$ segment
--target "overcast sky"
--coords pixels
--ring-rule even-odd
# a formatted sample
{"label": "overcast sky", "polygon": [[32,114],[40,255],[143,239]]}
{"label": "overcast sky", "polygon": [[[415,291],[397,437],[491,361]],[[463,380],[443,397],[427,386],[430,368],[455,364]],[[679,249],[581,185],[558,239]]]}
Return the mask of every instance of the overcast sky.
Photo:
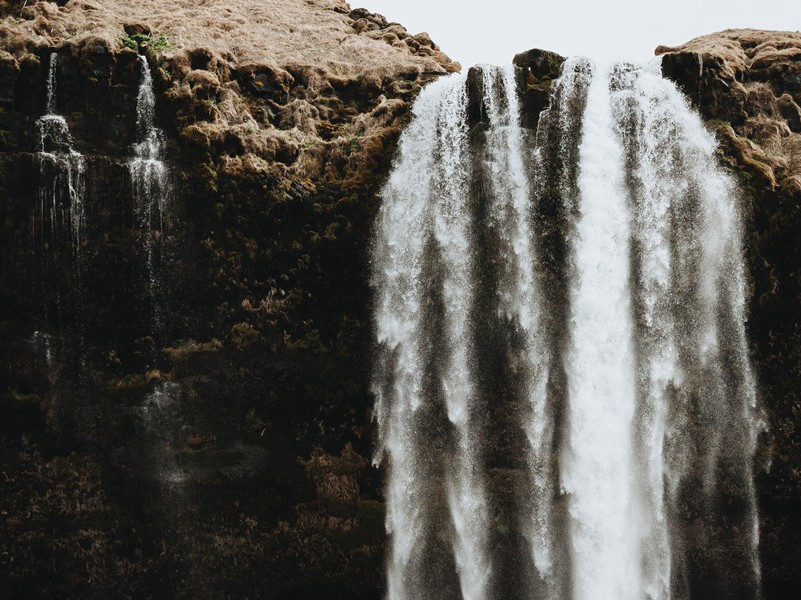
{"label": "overcast sky", "polygon": [[352,7],[365,7],[403,25],[412,33],[427,31],[449,56],[467,66],[478,63],[507,63],[517,52],[536,47],[555,51],[565,55],[584,55],[602,58],[648,59],[657,45],[677,45],[704,34],[728,28],[752,28],[797,31],[801,28],[801,0],[622,0],[458,0],[349,0]]}

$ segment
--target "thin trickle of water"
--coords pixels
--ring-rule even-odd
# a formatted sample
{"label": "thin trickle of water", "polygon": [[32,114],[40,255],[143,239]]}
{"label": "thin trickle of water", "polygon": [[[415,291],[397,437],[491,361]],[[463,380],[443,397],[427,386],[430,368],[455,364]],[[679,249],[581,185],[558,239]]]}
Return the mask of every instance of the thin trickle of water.
{"label": "thin trickle of water", "polygon": [[181,412],[181,390],[179,384],[169,381],[159,381],[145,398],[143,403],[137,410],[145,431],[145,435],[151,444],[148,455],[153,473],[159,484],[178,499],[187,484],[188,475],[180,465],[177,458],[181,432],[180,429],[183,423]]}
{"label": "thin trickle of water", "polygon": [[[165,223],[169,208],[170,186],[169,171],[165,162],[165,140],[163,132],[156,126],[156,100],[151,70],[146,57],[139,54],[140,81],[136,105],[136,141],[133,146],[133,156],[128,164],[131,181],[135,218],[144,238],[146,276],[151,308],[153,334],[161,334],[167,324],[163,290],[164,276],[164,245]],[[147,456],[164,496],[164,502],[177,509],[182,506],[188,479],[187,473],[180,467],[177,457],[182,419],[180,407],[182,399],[180,383],[162,381],[157,383],[145,398],[139,412],[151,443]]]}
{"label": "thin trickle of water", "polygon": [[[384,191],[374,246],[375,319],[379,348],[374,389],[381,444],[377,457],[388,456],[387,525],[391,538],[388,573],[389,598],[451,597],[490,598],[504,587],[492,580],[493,567],[505,550],[488,546],[498,510],[482,458],[488,451],[480,416],[498,399],[478,394],[483,364],[477,364],[475,319],[502,324],[503,332],[490,333],[507,347],[482,349],[481,358],[499,352],[517,386],[499,386],[524,395],[528,409],[517,415],[529,447],[503,467],[514,472],[522,461],[531,483],[528,501],[516,507],[539,579],[547,585],[533,585],[537,597],[585,600],[664,600],[693,597],[699,578],[723,597],[759,597],[758,522],[752,463],[762,425],[745,330],[745,278],[739,191],[715,160],[715,141],[674,84],[661,77],[660,65],[602,64],[572,58],[553,87],[551,106],[541,114],[536,137],[521,133],[514,71],[482,66],[480,87],[455,77],[428,86],[415,104],[414,119],[401,138],[400,156]],[[432,561],[449,568],[434,551],[445,510],[453,525],[451,558],[460,593],[428,572]],[[468,133],[465,89],[481,89],[482,129]],[[483,291],[480,273],[492,273],[495,299],[478,301]],[[442,399],[450,429],[437,420],[437,399]],[[485,177],[472,187],[466,185],[476,167]],[[494,246],[479,253],[475,241],[485,239]],[[469,145],[468,140],[483,133],[486,144]],[[486,203],[487,222],[479,220],[481,202]]]}
{"label": "thin trickle of water", "polygon": [[134,195],[135,207],[142,226],[148,228],[162,226],[168,189],[167,169],[164,163],[164,137],[162,132],[155,124],[155,97],[152,77],[149,65],[145,56],[139,55],[141,80],[136,105],[136,128],[138,141],[133,145],[134,157],[129,164],[134,187]]}
{"label": "thin trickle of water", "polygon": [[58,55],[55,53],[51,53],[49,58],[48,71],[48,76],[46,92],[46,96],[45,115],[52,115],[56,114],[56,102],[57,80],[57,75]]}
{"label": "thin trickle of water", "polygon": [[148,284],[152,307],[154,326],[157,330],[164,324],[161,303],[158,297],[159,279],[159,262],[165,218],[170,191],[168,170],[164,160],[164,133],[155,125],[155,97],[152,77],[149,65],[145,56],[139,55],[141,81],[137,97],[136,112],[137,117],[136,121],[137,141],[132,148],[134,156],[129,162],[135,215],[145,237],[145,256]]}
{"label": "thin trickle of water", "polygon": [[[37,257],[37,279],[44,332],[36,332],[47,342],[44,346],[48,369],[53,373],[53,352],[50,342],[52,330],[69,324],[76,326],[79,339],[83,334],[82,284],[84,264],[82,253],[85,240],[85,183],[86,161],[83,155],[73,149],[73,143],[66,119],[55,113],[57,104],[57,80],[58,54],[50,53],[46,88],[46,113],[36,121],[36,161],[38,173],[37,196],[32,215],[34,250]],[[65,256],[67,269],[55,268]],[[66,275],[67,279],[58,284]]]}
{"label": "thin trickle of water", "polygon": [[37,219],[40,225],[40,234],[43,241],[65,234],[71,239],[72,249],[75,253],[79,252],[85,223],[84,204],[85,180],[85,158],[72,148],[72,140],[66,120],[62,116],[55,114],[58,56],[53,52],[50,56],[46,94],[46,113],[36,121],[37,143],[37,158],[40,172],[39,201]]}

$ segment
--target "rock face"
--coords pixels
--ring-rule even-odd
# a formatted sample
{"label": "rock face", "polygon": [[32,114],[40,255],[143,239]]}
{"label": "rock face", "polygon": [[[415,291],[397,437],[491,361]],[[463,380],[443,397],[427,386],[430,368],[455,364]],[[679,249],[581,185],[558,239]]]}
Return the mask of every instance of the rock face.
{"label": "rock face", "polygon": [[801,101],[801,34],[743,30],[730,30],[697,39],[677,48],[658,47],[655,53],[663,55],[663,72],[681,86],[716,133],[721,143],[721,159],[738,173],[749,201],[750,215],[747,246],[752,282],[749,331],[763,405],[767,411],[768,433],[764,442],[763,471],[759,481],[762,529],[761,550],[766,598],[793,598],[801,582],[801,546],[801,517],[797,508],[801,499],[801,447],[797,433],[801,403],[801,301],[801,245],[798,234],[801,229],[801,135],[799,116]]}
{"label": "rock face", "polygon": [[[367,268],[370,226],[376,207],[375,193],[388,169],[396,138],[420,87],[435,77],[458,69],[425,34],[414,36],[378,15],[330,1],[140,2],[0,2],[0,124],[0,414],[4,475],[0,546],[0,596],[9,597],[69,595],[84,597],[377,597],[381,588],[384,533],[379,474],[370,465],[372,400],[367,390],[370,339]],[[142,134],[136,111],[143,78],[139,56],[146,55],[156,98],[156,126],[164,131],[164,158],[171,188],[157,219],[143,218],[133,195],[130,164]],[[69,174],[82,187],[63,193],[41,188],[43,165],[65,165],[71,150],[82,155],[82,170]],[[51,159],[40,153],[37,120],[48,111],[62,115],[69,134]],[[54,107],[46,107],[52,52],[54,59]],[[65,215],[82,215],[78,228]]]}
{"label": "rock face", "polygon": [[[423,84],[459,68],[425,34],[411,35],[400,25],[335,0],[209,0],[205,2],[81,0],[49,2],[0,1],[0,374],[0,443],[4,468],[0,512],[0,594],[4,597],[129,597],[378,598],[382,594],[385,532],[380,473],[369,464],[374,436],[368,387],[371,351],[369,247],[379,188],[389,168],[397,137]],[[766,598],[784,598],[801,583],[798,552],[801,451],[797,437],[801,340],[798,151],[801,62],[797,35],[727,31],[665,52],[664,72],[681,84],[721,137],[722,158],[741,174],[753,204],[749,244],[753,281],[750,330],[773,438],[772,469],[762,477]],[[136,111],[143,54],[152,76],[170,186],[157,219],[142,220],[133,199],[130,163],[142,134]],[[44,167],[37,120],[46,113],[51,54],[55,71],[54,112],[62,117],[72,139],[58,146],[61,159],[80,152],[83,170],[72,172],[70,197],[81,197],[80,207],[41,185]],[[516,57],[526,128],[534,130],[564,59],[534,49]],[[469,118],[480,123],[482,107],[473,101]]]}

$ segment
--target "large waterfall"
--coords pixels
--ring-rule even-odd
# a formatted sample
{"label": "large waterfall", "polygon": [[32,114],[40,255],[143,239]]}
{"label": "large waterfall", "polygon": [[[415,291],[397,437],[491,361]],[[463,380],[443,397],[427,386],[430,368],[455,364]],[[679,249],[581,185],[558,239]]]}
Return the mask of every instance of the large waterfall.
{"label": "large waterfall", "polygon": [[696,583],[701,573],[720,597],[754,598],[759,596],[758,523],[752,470],[760,419],[745,330],[745,287],[740,199],[735,183],[715,161],[716,142],[675,86],[661,76],[660,65],[598,64],[582,58],[567,60],[535,132],[522,127],[515,70],[487,67],[434,82],[420,94],[382,199],[373,251],[377,356],[374,381],[380,442],[375,462],[387,465],[388,598],[511,598],[630,600],[700,597]]}

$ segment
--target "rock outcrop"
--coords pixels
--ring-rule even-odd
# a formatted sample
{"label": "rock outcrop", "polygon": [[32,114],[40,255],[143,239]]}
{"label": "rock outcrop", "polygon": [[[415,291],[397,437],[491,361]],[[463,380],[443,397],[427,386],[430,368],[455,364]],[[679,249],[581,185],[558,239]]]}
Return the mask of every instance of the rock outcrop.
{"label": "rock outcrop", "polygon": [[760,185],[791,196],[801,192],[801,34],[745,30],[728,30],[720,33],[702,37],[675,48],[658,47],[656,53],[663,56],[663,69],[666,75],[676,80],[718,132],[727,154],[736,159],[736,164]]}

